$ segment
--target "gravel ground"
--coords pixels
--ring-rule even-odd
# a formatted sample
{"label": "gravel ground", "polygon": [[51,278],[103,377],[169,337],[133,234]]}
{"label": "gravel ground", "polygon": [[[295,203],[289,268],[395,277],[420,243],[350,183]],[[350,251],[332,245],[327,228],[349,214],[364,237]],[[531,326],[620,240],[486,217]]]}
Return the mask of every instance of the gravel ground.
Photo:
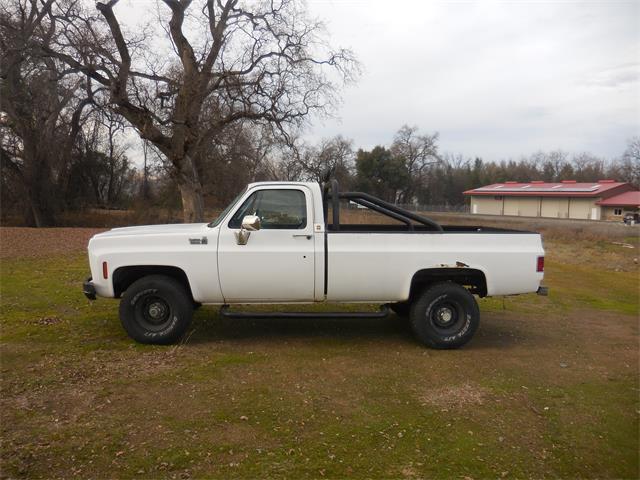
{"label": "gravel ground", "polygon": [[46,228],[0,227],[0,258],[30,258],[43,257],[55,254],[71,254],[85,251],[90,237],[104,230],[95,228]]}

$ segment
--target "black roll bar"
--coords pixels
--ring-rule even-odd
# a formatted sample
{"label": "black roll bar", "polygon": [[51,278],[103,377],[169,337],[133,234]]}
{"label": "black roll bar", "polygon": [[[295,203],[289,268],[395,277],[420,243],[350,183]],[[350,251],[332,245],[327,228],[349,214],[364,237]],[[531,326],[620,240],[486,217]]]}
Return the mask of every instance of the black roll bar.
{"label": "black roll bar", "polygon": [[338,192],[339,194],[338,182],[335,178],[330,180],[323,182],[322,186],[323,200],[323,211],[326,227],[329,223],[328,216],[328,194],[331,190],[332,218],[332,225],[335,230],[339,230],[339,199]]}
{"label": "black roll bar", "polygon": [[344,198],[366,207],[370,209],[378,212],[395,219],[401,221],[406,224],[409,230],[414,230],[414,225],[408,217],[401,215],[385,208],[375,204],[367,200],[355,197],[344,196],[344,193],[340,193],[340,198]]}
{"label": "black roll bar", "polygon": [[339,230],[340,226],[339,216],[340,208],[340,199],[339,195],[338,182],[336,179],[331,179],[332,204],[332,218],[333,222],[334,230]]}
{"label": "black roll bar", "polygon": [[326,227],[329,223],[327,216],[328,212],[328,196],[329,190],[331,191],[332,213],[332,226],[334,231],[340,230],[339,215],[339,205],[340,199],[347,199],[352,200],[382,214],[389,216],[406,224],[410,230],[414,230],[412,220],[423,225],[430,227],[437,231],[443,231],[442,226],[430,219],[404,209],[395,205],[363,192],[339,192],[337,179],[332,179],[329,181],[325,181],[322,186],[323,192],[323,208]]}
{"label": "black roll bar", "polygon": [[395,205],[363,192],[346,192],[338,194],[343,198],[356,199],[360,199],[365,200],[379,207],[422,224],[433,228],[438,231],[443,231],[443,227],[436,222],[413,212],[411,212]]}

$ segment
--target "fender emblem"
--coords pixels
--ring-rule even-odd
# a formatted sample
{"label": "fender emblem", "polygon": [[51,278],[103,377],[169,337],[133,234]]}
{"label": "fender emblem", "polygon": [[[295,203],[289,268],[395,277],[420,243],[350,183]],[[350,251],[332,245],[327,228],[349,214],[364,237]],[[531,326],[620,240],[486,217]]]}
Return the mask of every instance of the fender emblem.
{"label": "fender emblem", "polygon": [[204,245],[208,244],[208,240],[206,236],[201,237],[203,238],[189,238],[189,243],[193,245],[200,245],[200,244]]}

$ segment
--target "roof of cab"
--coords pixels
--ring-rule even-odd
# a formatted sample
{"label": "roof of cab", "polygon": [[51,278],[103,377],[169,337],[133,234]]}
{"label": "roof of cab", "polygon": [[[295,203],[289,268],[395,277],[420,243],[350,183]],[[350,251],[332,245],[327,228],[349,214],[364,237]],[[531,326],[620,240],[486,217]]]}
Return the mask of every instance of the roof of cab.
{"label": "roof of cab", "polygon": [[254,182],[249,184],[247,188],[251,188],[255,186],[282,185],[289,185],[296,186],[294,185],[302,186],[306,186],[308,187],[312,185],[317,185],[317,182],[311,182],[289,181],[263,181],[259,182]]}

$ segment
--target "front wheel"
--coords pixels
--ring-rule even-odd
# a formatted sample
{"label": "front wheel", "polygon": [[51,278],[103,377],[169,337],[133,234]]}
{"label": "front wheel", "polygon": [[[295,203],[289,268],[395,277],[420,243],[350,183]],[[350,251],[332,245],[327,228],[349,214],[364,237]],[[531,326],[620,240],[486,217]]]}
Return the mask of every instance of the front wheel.
{"label": "front wheel", "polygon": [[419,340],[428,346],[438,349],[450,349],[460,347],[468,342],[473,336],[479,325],[479,309],[474,297],[467,289],[457,284],[449,282],[444,282],[431,285],[411,305],[410,317],[413,330]]}
{"label": "front wheel", "polygon": [[173,278],[161,275],[151,275],[138,280],[128,287],[120,302],[120,321],[130,337],[140,343],[155,344],[171,344],[180,339],[190,325],[193,314],[193,300],[182,284]]}

